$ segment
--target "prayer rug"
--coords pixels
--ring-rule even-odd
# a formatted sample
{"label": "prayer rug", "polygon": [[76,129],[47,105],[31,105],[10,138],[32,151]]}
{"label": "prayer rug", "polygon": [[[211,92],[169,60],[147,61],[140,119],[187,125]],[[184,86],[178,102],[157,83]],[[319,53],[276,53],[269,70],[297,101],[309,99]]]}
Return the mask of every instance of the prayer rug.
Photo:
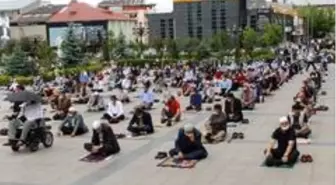
{"label": "prayer rug", "polygon": [[80,157],[80,161],[92,163],[95,163],[103,161],[108,160],[113,156],[111,155],[107,156],[97,155],[89,154],[85,156],[81,158]]}
{"label": "prayer rug", "polygon": [[189,169],[195,167],[195,166],[198,161],[196,160],[177,160],[173,158],[169,157],[160,162],[157,166],[159,167],[163,167],[180,168],[184,168]]}
{"label": "prayer rug", "polygon": [[[279,168],[290,169],[294,167],[294,166],[297,162],[294,163],[289,165],[290,164],[284,164],[277,166],[271,166],[268,168]],[[264,162],[260,165],[263,167],[269,167],[267,166],[266,165],[266,161],[262,161]]]}

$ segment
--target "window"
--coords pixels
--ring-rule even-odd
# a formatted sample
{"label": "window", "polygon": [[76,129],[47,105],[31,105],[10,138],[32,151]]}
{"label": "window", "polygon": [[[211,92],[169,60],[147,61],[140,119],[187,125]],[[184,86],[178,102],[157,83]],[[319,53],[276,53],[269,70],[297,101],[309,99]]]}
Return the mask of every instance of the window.
{"label": "window", "polygon": [[172,27],[173,25],[173,19],[169,19],[168,22],[169,26]]}
{"label": "window", "polygon": [[200,40],[201,39],[203,35],[203,31],[201,26],[199,27],[197,27],[197,36]]}

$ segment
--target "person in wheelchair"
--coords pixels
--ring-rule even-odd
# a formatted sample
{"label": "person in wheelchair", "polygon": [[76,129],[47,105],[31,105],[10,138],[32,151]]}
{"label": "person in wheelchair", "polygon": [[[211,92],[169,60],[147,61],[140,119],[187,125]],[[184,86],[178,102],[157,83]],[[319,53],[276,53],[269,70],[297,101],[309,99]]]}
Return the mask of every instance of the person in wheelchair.
{"label": "person in wheelchair", "polygon": [[[23,145],[26,140],[27,137],[30,130],[34,125],[43,123],[42,122],[43,116],[43,109],[41,103],[40,103],[33,101],[29,101],[31,102],[23,103],[21,106],[21,111],[19,115],[18,114],[18,119],[14,119],[12,123],[10,124],[9,125],[8,132],[8,136],[10,140],[15,140],[19,139],[18,143],[17,141],[17,146],[19,146]],[[18,130],[22,125],[22,129],[21,134],[19,138],[15,137],[17,136],[17,132]]]}

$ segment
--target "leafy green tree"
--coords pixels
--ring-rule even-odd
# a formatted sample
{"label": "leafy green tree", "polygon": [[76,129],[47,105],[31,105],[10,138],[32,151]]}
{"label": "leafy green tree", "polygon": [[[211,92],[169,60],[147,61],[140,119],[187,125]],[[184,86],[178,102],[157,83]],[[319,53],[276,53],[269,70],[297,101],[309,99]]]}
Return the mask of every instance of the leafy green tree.
{"label": "leafy green tree", "polygon": [[27,57],[25,53],[21,48],[22,47],[16,46],[18,47],[15,47],[13,52],[12,54],[6,62],[5,67],[6,71],[9,75],[16,76],[16,75],[25,76],[32,74],[32,72],[33,72],[31,63],[29,62]]}
{"label": "leafy green tree", "polygon": [[82,63],[85,56],[83,49],[83,44],[76,35],[75,32],[75,26],[70,24],[65,37],[61,45],[62,56],[61,57],[63,64],[64,67],[75,66]]}
{"label": "leafy green tree", "polygon": [[203,39],[205,40],[202,40],[195,50],[193,55],[196,60],[200,60],[208,58],[210,55],[210,49],[208,45],[209,45],[207,41],[207,40]]}
{"label": "leafy green tree", "polygon": [[307,7],[303,7],[299,9],[299,14],[303,17],[305,18],[305,22],[309,27],[309,34],[315,38],[323,37],[327,34],[331,32],[334,32],[335,26],[335,9],[325,9],[316,7],[308,6]]}
{"label": "leafy green tree", "polygon": [[121,32],[117,38],[115,40],[114,52],[114,56],[117,58],[125,58],[126,56],[127,43],[125,37],[125,35]]}
{"label": "leafy green tree", "polygon": [[227,32],[225,31],[223,31],[215,34],[211,37],[210,46],[212,51],[215,52],[219,52],[223,50],[225,50],[231,47],[231,43],[230,38]]}
{"label": "leafy green tree", "polygon": [[36,53],[36,59],[39,69],[41,72],[45,72],[53,68],[57,63],[57,55],[54,50],[50,47],[46,41],[42,41],[44,42],[40,42],[37,46]]}
{"label": "leafy green tree", "polygon": [[163,39],[159,38],[155,38],[151,40],[149,44],[150,46],[151,47],[155,49],[157,54],[158,59],[159,58],[162,58],[163,56],[163,51],[165,47],[165,44]]}
{"label": "leafy green tree", "polygon": [[167,50],[167,51],[171,58],[175,59],[179,58],[179,51],[178,49],[176,40],[172,39],[168,39],[164,41],[166,42],[165,43]]}
{"label": "leafy green tree", "polygon": [[197,49],[199,46],[201,42],[199,39],[195,38],[189,38],[186,43],[184,52],[186,52],[187,58],[190,59],[192,58],[195,50],[197,50]]}
{"label": "leafy green tree", "polygon": [[259,39],[257,32],[253,29],[249,27],[248,27],[243,31],[242,36],[242,46],[244,49],[247,55],[250,57],[255,47],[258,47],[259,43]]}
{"label": "leafy green tree", "polygon": [[262,34],[261,40],[263,45],[266,46],[275,46],[282,42],[283,38],[283,31],[282,26],[275,24],[266,24],[264,27],[263,36]]}

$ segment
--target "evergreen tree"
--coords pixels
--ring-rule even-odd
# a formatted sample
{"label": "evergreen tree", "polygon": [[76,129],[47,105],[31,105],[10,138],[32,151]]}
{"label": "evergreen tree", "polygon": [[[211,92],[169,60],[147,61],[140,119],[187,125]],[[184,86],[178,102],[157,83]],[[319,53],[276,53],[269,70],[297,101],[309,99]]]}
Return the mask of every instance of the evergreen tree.
{"label": "evergreen tree", "polygon": [[32,64],[31,66],[26,55],[22,49],[21,48],[21,47],[16,46],[12,54],[8,59],[6,62],[5,68],[7,73],[10,75],[19,75],[23,76],[30,75],[32,72]]}
{"label": "evergreen tree", "polygon": [[84,57],[84,53],[81,41],[80,41],[75,33],[75,29],[74,25],[69,25],[69,27],[64,40],[63,41],[61,47],[62,54],[61,58],[63,62],[63,66],[67,67],[70,66],[75,66],[83,62]]}

